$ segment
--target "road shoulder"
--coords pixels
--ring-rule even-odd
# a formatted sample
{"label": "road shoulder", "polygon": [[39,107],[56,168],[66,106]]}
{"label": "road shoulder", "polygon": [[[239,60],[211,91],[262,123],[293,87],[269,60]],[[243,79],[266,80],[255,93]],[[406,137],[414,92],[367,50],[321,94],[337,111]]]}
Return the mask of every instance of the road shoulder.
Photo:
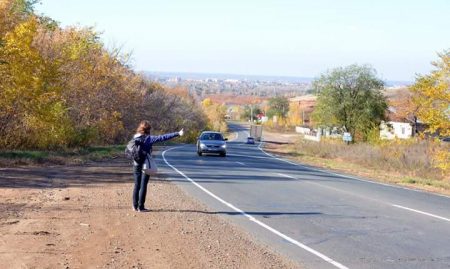
{"label": "road shoulder", "polygon": [[450,190],[446,187],[440,187],[440,181],[430,182],[423,180],[419,182],[411,179],[409,176],[406,176],[400,172],[387,171],[374,169],[346,161],[335,159],[331,159],[309,156],[304,156],[301,154],[292,154],[292,149],[289,147],[300,139],[299,134],[289,133],[290,134],[263,131],[263,140],[264,142],[261,148],[266,152],[285,159],[320,169],[324,169],[332,172],[350,176],[360,177],[370,181],[390,184],[417,190],[448,196],[450,196]]}
{"label": "road shoulder", "polygon": [[0,169],[0,190],[2,194],[0,201],[0,268],[14,267],[73,268],[91,267],[96,268],[297,268],[297,265],[257,242],[247,234],[187,195],[175,185],[159,177],[150,180],[146,205],[153,210],[146,213],[139,213],[131,210],[131,169],[125,160],[115,160],[111,162],[100,162],[82,166],[60,166],[40,168],[34,167]]}

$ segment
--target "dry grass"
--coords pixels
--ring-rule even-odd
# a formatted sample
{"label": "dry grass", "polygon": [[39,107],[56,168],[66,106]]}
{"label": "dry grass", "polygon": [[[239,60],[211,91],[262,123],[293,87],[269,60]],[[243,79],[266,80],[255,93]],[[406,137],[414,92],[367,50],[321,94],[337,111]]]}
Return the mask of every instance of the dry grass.
{"label": "dry grass", "polygon": [[365,143],[346,145],[340,141],[332,140],[324,140],[319,143],[302,139],[293,144],[279,146],[271,145],[268,149],[279,154],[283,154],[309,164],[341,171],[379,180],[381,181],[411,186],[438,192],[450,194],[450,174],[436,167],[436,163],[434,158],[435,154],[438,150],[450,150],[450,146],[444,143],[429,141],[385,141],[377,145],[373,145]]}
{"label": "dry grass", "polygon": [[55,151],[0,151],[0,167],[22,166],[31,165],[61,165],[74,164],[76,165],[85,163],[89,161],[95,161],[113,158],[123,155],[125,145],[116,145],[114,146],[101,146],[67,150]]}

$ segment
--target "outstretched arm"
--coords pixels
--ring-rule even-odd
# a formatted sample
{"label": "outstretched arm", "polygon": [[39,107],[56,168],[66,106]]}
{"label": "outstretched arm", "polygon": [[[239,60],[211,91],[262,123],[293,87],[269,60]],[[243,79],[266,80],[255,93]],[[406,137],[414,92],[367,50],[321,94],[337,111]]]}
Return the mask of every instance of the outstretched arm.
{"label": "outstretched arm", "polygon": [[180,136],[183,136],[184,132],[184,129],[183,129],[178,132],[171,133],[155,136],[150,136],[150,143],[153,144],[153,143],[160,142],[172,139],[172,138]]}

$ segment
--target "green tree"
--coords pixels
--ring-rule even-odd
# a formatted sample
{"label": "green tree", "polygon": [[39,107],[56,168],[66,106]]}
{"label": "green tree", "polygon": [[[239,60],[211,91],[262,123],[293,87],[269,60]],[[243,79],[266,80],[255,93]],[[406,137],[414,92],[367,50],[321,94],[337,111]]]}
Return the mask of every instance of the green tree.
{"label": "green tree", "polygon": [[279,97],[274,97],[268,100],[269,109],[267,112],[267,116],[270,117],[277,116],[284,119],[289,111],[289,100],[285,97],[281,97],[277,96]]}
{"label": "green tree", "polygon": [[242,114],[241,115],[242,118],[249,120],[252,118],[251,115],[252,113],[253,115],[253,119],[257,119],[256,118],[257,115],[262,113],[262,111],[259,106],[253,105],[253,108],[251,107],[252,105],[246,105]]}
{"label": "green tree", "polygon": [[384,83],[376,77],[376,71],[371,67],[367,65],[350,65],[350,66],[333,69],[322,75],[313,82],[313,88],[318,96],[316,108],[312,116],[316,126],[335,126],[342,127],[353,135],[352,136],[356,139],[366,140],[370,131],[378,127],[381,121],[385,119],[385,111],[387,107],[386,101],[381,91],[383,89]]}

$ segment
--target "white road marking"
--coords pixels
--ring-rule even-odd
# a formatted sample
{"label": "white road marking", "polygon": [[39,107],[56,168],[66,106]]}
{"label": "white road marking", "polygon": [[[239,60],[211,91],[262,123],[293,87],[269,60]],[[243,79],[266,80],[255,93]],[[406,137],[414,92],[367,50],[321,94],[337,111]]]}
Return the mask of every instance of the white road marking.
{"label": "white road marking", "polygon": [[261,159],[270,159],[272,158],[261,156],[252,156],[248,155],[236,154],[226,154],[229,156],[244,157],[250,158]]}
{"label": "white road marking", "polygon": [[245,166],[247,165],[241,162],[237,161],[235,162],[243,166]]}
{"label": "white road marking", "polygon": [[258,150],[259,148],[263,153],[268,154],[260,147],[262,146],[264,142],[262,141],[261,141],[258,146]]}
{"label": "white road marking", "polygon": [[280,173],[276,173],[279,175],[287,178],[293,179],[297,179],[296,178],[285,174]]}
{"label": "white road marking", "polygon": [[[287,160],[277,157],[271,154],[264,151],[261,147],[263,143],[262,141],[258,147],[262,152],[269,156],[273,158],[293,165],[298,166],[309,169],[313,171],[317,171],[332,175],[364,182],[391,187],[401,189],[423,193],[427,193],[426,192],[419,190],[412,189],[404,187],[392,185],[384,183],[376,182],[362,179],[355,177],[343,175],[325,170],[315,168],[308,166],[303,165]],[[450,222],[450,219],[422,211],[394,204],[391,204],[392,206],[403,209],[418,213],[432,217]],[[450,198],[449,196],[438,194],[431,194],[438,196],[446,198]],[[279,175],[290,178],[293,178],[289,176],[284,174],[279,173]],[[368,197],[364,197],[369,200],[378,201]],[[337,191],[346,192],[335,188],[332,188]],[[315,183],[323,187],[327,187],[320,184]],[[331,188],[333,187],[328,187]]]}
{"label": "white road marking", "polygon": [[425,215],[450,222],[450,219],[440,216],[429,213],[423,211],[417,210],[411,208],[405,207],[400,205],[392,204],[392,206],[403,209],[414,212]]}
{"label": "white road marking", "polygon": [[237,140],[239,135],[238,132],[234,132],[235,136],[236,137],[228,141],[231,142]]}
{"label": "white road marking", "polygon": [[[338,176],[342,178],[346,178],[355,180],[368,183],[390,187],[400,189],[411,191],[433,195],[450,199],[450,196],[444,195],[445,194],[430,193],[422,190],[409,188],[385,183],[372,181],[359,178],[347,175],[340,174],[325,170],[314,167],[307,165],[303,165],[295,162],[280,158],[276,156],[265,151],[262,147],[264,143],[265,142],[260,142],[260,143],[257,148],[262,152],[268,156],[277,160],[308,169],[312,171],[316,171],[324,173],[331,175]],[[264,157],[259,157],[262,158]]]}
{"label": "white road marking", "polygon": [[176,172],[206,193],[220,202],[225,205],[237,212],[246,217],[251,221],[266,229],[293,244],[305,250],[338,268],[343,269],[349,269],[345,266],[323,254],[292,238],[284,234],[264,223],[258,220],[254,217],[250,215],[228,202],[211,192],[207,189],[192,179],[187,176],[182,172],[168,162],[165,157],[165,152],[181,147],[174,147],[163,151],[162,155],[164,162]]}
{"label": "white road marking", "polygon": [[[344,190],[326,185],[313,181],[301,181],[307,184],[309,184],[317,186],[335,191],[346,194],[351,196],[356,197],[367,200],[369,200],[378,204],[392,205],[389,203],[387,203],[383,201],[377,200],[379,199],[374,199],[364,195],[360,195],[357,193],[349,191]],[[292,176],[280,173],[276,173],[276,175],[278,175],[295,180],[299,180],[300,181],[301,180],[297,178]]]}

